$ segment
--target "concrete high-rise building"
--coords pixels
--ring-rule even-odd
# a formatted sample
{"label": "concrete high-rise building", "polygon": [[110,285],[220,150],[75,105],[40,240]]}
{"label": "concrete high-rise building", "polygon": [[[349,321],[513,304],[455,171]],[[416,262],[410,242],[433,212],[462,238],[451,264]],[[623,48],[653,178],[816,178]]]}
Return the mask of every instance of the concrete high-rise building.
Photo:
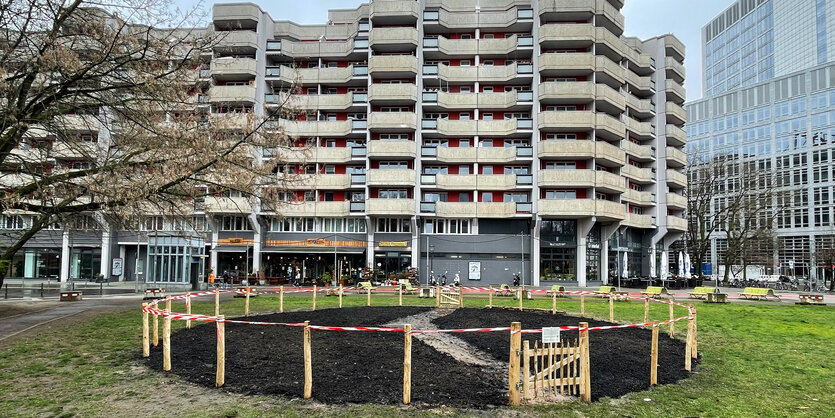
{"label": "concrete high-rise building", "polygon": [[[777,172],[776,196],[773,204],[781,210],[776,223],[777,242],[769,263],[764,266],[769,272],[787,274],[791,265],[797,275],[820,276],[829,257],[819,256],[835,248],[835,225],[833,215],[832,187],[835,183],[831,170],[835,129],[835,30],[835,0],[776,1],[772,0],[740,0],[703,28],[705,98],[687,103],[687,152],[692,161],[708,161],[717,156],[733,156],[738,164],[754,163],[763,170]],[[711,262],[715,273],[728,243],[721,233],[713,239]]]}
{"label": "concrete high-rise building", "polygon": [[[305,25],[274,19],[253,3],[215,4],[211,29],[221,35],[206,68],[199,70],[205,85],[197,101],[207,113],[250,112],[261,117],[296,90],[289,103],[304,112],[294,120],[276,118],[267,122],[296,138],[299,153],[264,149],[259,158],[279,158],[286,163],[280,171],[309,177],[285,197],[289,203],[275,211],[241,197],[227,196],[237,204],[203,206],[194,216],[205,217],[207,266],[219,275],[228,270],[263,272],[268,278],[320,277],[336,263],[354,278],[362,267],[372,267],[381,278],[417,267],[424,284],[430,272],[449,281],[459,272],[463,285],[509,283],[517,272],[525,284],[544,285],[554,281],[587,283],[605,281],[625,268],[630,275],[649,275],[651,248],[658,255],[685,232],[684,165],[684,45],[670,34],[644,40],[624,37],[623,0],[375,0],[352,9],[330,11],[327,24]],[[121,279],[133,279],[133,259],[156,265],[144,249],[148,237],[167,234],[165,220],[128,240],[119,239],[126,231],[108,231],[109,254],[120,254],[127,261]],[[94,270],[110,277],[109,260],[98,260]],[[28,277],[33,271],[25,267],[17,274]],[[154,281],[152,270],[142,280]],[[171,276],[164,280],[188,281]]]}

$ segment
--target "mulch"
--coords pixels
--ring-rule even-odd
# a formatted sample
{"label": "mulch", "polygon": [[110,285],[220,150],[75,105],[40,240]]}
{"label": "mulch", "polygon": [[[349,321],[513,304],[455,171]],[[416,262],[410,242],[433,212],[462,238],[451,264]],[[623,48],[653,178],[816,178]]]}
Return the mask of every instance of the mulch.
{"label": "mulch", "polygon": [[[627,328],[611,330],[589,331],[589,360],[591,368],[591,387],[592,401],[604,397],[617,398],[631,392],[649,389],[650,369],[651,329]],[[540,312],[517,311],[504,309],[457,309],[449,315],[435,319],[433,323],[441,329],[479,327],[508,327],[513,322],[520,322],[523,329],[537,329],[543,327],[578,326],[580,322],[588,322],[590,326],[604,326],[612,323],[585,318]],[[668,338],[666,326],[659,329],[658,384],[671,384],[688,377],[689,373],[684,369],[685,357],[685,341]],[[509,361],[509,333],[457,333],[456,335],[500,361]],[[541,338],[540,334],[522,334],[522,339],[530,341],[531,346]],[[564,331],[560,338],[576,339],[580,336],[577,331]],[[677,335],[682,335],[686,328],[685,322],[678,322],[676,329]],[[697,358],[692,363],[697,365]]]}
{"label": "mulch", "polygon": [[[388,332],[344,332],[312,330],[313,399],[328,404],[370,403],[394,405],[402,403],[403,334]],[[226,383],[223,390],[246,394],[279,395],[299,399],[303,393],[303,329],[293,327],[245,325],[226,323]],[[507,375],[495,375],[478,367],[462,363],[412,338],[412,404],[418,406],[449,406],[487,408],[507,404]],[[592,398],[617,397],[649,387],[650,330],[632,329],[590,332],[590,353]],[[204,386],[215,387],[216,338],[215,325],[211,322],[172,333],[172,371],[183,379]],[[351,326],[377,326],[426,311],[426,307],[357,307],[253,316],[248,320],[274,322],[303,322],[307,320],[316,325]],[[500,327],[519,320],[525,329],[545,326],[578,325],[580,318],[536,312],[523,312],[494,309],[457,309],[433,322],[440,328]],[[684,343],[662,336],[659,340],[659,384],[673,383],[688,376],[684,368]],[[499,360],[506,362],[509,356],[509,334],[504,332],[454,334]],[[153,369],[162,370],[162,346],[152,348],[151,357],[145,361]],[[539,334],[523,334],[524,339],[534,340],[540,338]],[[599,321],[584,320],[592,325],[607,324]]]}

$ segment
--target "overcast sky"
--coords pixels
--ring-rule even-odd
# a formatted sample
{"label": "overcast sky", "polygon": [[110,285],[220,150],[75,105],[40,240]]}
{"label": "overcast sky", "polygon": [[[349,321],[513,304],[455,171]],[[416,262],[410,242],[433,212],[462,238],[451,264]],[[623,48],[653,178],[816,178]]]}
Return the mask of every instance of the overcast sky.
{"label": "overcast sky", "polygon": [[[625,16],[627,36],[636,36],[643,39],[666,33],[674,33],[686,46],[687,50],[686,67],[687,75],[686,84],[688,100],[694,100],[701,97],[701,66],[700,35],[701,27],[733,3],[733,0],[625,0],[625,6],[622,11]],[[356,8],[363,0],[268,0],[256,2],[276,20],[287,20],[309,24],[326,22],[328,9],[349,8]],[[197,0],[173,0],[185,7],[196,4]],[[204,2],[205,8],[209,9],[211,2]]]}

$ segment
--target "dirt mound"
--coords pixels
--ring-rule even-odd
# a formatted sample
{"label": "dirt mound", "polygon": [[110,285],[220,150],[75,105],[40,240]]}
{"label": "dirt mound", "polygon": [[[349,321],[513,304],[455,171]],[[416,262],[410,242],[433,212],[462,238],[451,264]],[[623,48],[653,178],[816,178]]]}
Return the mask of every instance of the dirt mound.
{"label": "dirt mound", "polygon": [[[617,398],[631,392],[649,389],[651,340],[651,330],[634,328],[598,331],[591,331],[589,339],[592,400],[603,397]],[[612,325],[611,323],[584,318],[539,312],[518,311],[502,309],[459,309],[446,316],[432,320],[440,329],[482,327],[507,327],[512,322],[520,321],[523,329],[562,326],[576,326],[581,322],[588,322],[591,326]],[[677,339],[672,340],[667,337],[667,327],[662,327],[659,337],[658,384],[669,384],[688,377],[688,373],[684,368],[685,343]],[[509,333],[489,333],[465,333],[456,335],[498,360],[509,361]],[[537,341],[541,338],[540,334],[523,334],[523,340]],[[577,331],[563,332],[563,338],[578,338]],[[683,332],[687,325],[682,322],[677,324],[677,333]]]}

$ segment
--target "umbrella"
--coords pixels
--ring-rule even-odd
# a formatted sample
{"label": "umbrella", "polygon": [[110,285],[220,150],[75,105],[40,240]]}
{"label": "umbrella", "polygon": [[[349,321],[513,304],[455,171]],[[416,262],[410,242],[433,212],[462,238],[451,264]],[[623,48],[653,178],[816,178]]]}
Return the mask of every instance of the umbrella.
{"label": "umbrella", "polygon": [[628,253],[624,252],[623,257],[623,268],[621,272],[621,277],[624,278],[628,278],[628,261],[627,254]]}
{"label": "umbrella", "polygon": [[666,250],[662,252],[661,263],[661,270],[660,275],[661,280],[666,280],[666,279],[668,275],[668,264],[669,262],[668,257],[668,253]]}
{"label": "umbrella", "polygon": [[678,276],[680,277],[684,276],[684,257],[682,252],[680,251],[678,255]]}
{"label": "umbrella", "polygon": [[655,278],[656,276],[656,251],[654,246],[651,250],[650,258],[649,263],[650,274],[649,274],[651,278]]}
{"label": "umbrella", "polygon": [[689,254],[690,253],[686,253],[684,257],[685,271],[685,278],[689,279],[692,277],[691,272],[691,268],[692,268],[691,264],[691,260]]}

